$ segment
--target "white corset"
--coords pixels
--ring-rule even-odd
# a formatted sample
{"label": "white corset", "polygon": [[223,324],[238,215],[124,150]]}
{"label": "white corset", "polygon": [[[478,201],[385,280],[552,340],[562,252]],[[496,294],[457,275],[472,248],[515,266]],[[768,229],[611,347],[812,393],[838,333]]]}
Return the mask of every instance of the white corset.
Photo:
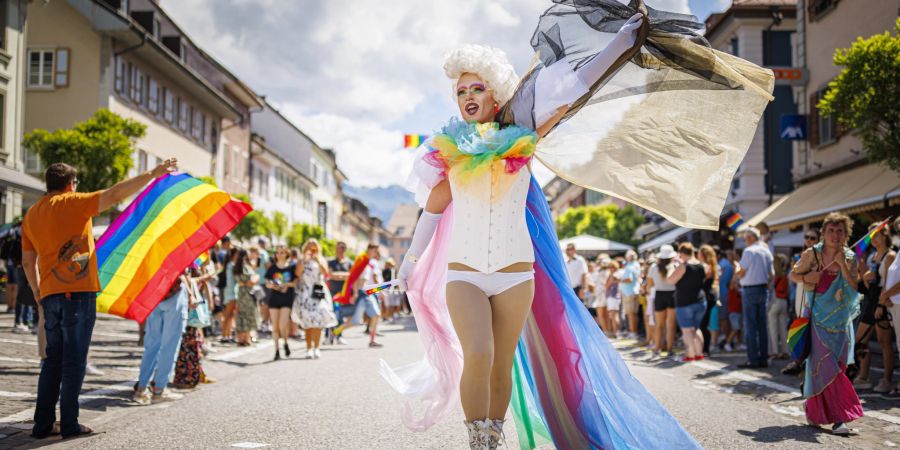
{"label": "white corset", "polygon": [[493,164],[493,170],[486,170],[480,175],[470,176],[463,180],[452,171],[449,177],[453,201],[453,223],[448,252],[448,263],[461,263],[483,273],[492,273],[518,262],[534,262],[533,248],[525,217],[526,199],[530,182],[530,173],[526,165],[513,174],[506,173],[502,161]]}

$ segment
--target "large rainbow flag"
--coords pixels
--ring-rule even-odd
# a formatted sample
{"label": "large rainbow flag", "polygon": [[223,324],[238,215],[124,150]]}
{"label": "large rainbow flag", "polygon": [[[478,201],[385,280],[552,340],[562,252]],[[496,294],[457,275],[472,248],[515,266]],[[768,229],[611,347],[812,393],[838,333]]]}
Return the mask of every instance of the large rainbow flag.
{"label": "large rainbow flag", "polygon": [[244,216],[252,210],[249,204],[233,199],[229,194],[187,174],[169,174],[157,179],[146,188],[110,226],[97,242],[97,257],[102,290],[97,299],[97,311],[132,319],[142,323],[160,301],[183,270],[237,225]]}
{"label": "large rainbow flag", "polygon": [[350,301],[354,293],[353,286],[368,264],[370,260],[367,253],[361,253],[356,259],[351,267],[347,278],[344,282],[341,292],[333,296],[333,301],[342,304],[350,304]]}

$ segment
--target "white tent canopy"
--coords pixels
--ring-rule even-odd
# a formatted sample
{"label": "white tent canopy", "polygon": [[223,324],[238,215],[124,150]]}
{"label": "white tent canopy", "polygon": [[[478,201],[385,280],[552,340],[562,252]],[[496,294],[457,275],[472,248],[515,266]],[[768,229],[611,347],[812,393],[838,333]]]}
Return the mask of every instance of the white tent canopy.
{"label": "white tent canopy", "polygon": [[577,252],[606,252],[623,253],[634,248],[629,245],[594,236],[585,234],[565,239],[559,241],[560,246],[563,250],[569,243],[574,244]]}
{"label": "white tent canopy", "polygon": [[643,244],[639,245],[638,250],[642,253],[646,251],[655,251],[663,245],[670,244],[670,245],[674,244],[676,240],[691,230],[689,228],[681,227],[676,227],[661,234],[648,241]]}

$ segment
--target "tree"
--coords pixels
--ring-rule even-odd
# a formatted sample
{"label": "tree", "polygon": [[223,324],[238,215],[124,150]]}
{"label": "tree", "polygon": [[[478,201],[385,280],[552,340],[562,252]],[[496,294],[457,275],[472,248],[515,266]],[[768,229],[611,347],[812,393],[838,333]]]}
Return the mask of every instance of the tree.
{"label": "tree", "polygon": [[301,223],[295,223],[291,228],[286,237],[288,246],[298,248],[302,246],[308,239],[315,238],[320,244],[323,256],[327,257],[331,257],[335,255],[336,240],[324,238],[324,232],[320,226]]}
{"label": "tree", "polygon": [[37,155],[45,166],[62,161],[78,169],[79,185],[82,191],[89,192],[105,189],[124,179],[133,166],[132,156],[136,150],[135,145],[137,140],[145,135],[146,126],[134,120],[124,118],[106,109],[100,109],[86,121],[78,123],[71,129],[59,129],[52,132],[42,129],[36,129],[24,136],[23,147]]}
{"label": "tree", "polygon": [[896,171],[900,171],[900,104],[900,19],[896,20],[895,27],[896,37],[887,32],[866,39],[860,38],[847,49],[836,49],[834,57],[834,65],[845,67],[836,78],[829,83],[827,91],[817,105],[822,115],[834,114],[838,122],[846,129],[854,129],[858,131],[870,160],[887,166]]}
{"label": "tree", "polygon": [[232,233],[238,240],[248,240],[258,236],[269,236],[272,226],[271,222],[262,212],[254,210],[247,214],[235,228]]}
{"label": "tree", "polygon": [[557,219],[557,231],[559,239],[563,239],[583,234],[587,234],[631,245],[638,243],[633,237],[635,230],[643,223],[644,218],[630,205],[620,209],[616,204],[606,204],[608,205],[584,206],[571,208]]}
{"label": "tree", "polygon": [[210,176],[200,176],[202,177],[198,177],[198,179],[217,188],[218,188],[217,182],[216,182],[214,177]]}
{"label": "tree", "polygon": [[272,236],[273,241],[285,237],[287,231],[288,224],[288,220],[284,213],[280,211],[275,211],[272,215],[270,221],[271,225],[270,232]]}

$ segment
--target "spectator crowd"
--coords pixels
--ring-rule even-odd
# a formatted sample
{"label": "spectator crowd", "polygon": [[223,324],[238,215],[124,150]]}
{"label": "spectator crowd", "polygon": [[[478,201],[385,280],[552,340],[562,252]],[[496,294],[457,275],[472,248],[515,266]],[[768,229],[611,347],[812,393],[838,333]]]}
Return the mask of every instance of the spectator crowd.
{"label": "spectator crowd", "polygon": [[[706,244],[696,247],[690,242],[662,245],[657,251],[641,255],[631,250],[616,258],[603,254],[588,262],[571,243],[565,250],[570,286],[610,339],[634,339],[656,358],[667,358],[688,364],[721,353],[739,352],[747,356],[739,369],[765,369],[779,360],[782,374],[800,376],[808,423],[816,425],[831,424],[833,433],[843,436],[850,433],[847,423],[863,415],[857,392],[870,390],[886,399],[900,399],[900,387],[893,378],[896,347],[900,347],[900,284],[900,267],[894,250],[900,241],[900,220],[872,223],[868,228],[869,239],[854,245],[850,239],[854,225],[848,216],[833,212],[818,226],[805,230],[803,248],[794,254],[776,252],[766,223],[746,228],[737,234],[744,244],[729,250]],[[810,319],[812,334],[809,356],[820,370],[806,371],[806,360],[792,360],[788,340],[789,325],[798,317]],[[874,378],[872,349],[881,352],[879,378]]]}

